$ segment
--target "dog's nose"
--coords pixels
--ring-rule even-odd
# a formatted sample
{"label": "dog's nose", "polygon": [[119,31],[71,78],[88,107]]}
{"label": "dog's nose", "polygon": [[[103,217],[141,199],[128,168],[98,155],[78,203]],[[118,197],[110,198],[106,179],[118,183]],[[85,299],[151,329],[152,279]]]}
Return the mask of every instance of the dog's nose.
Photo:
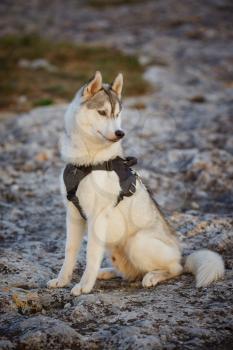
{"label": "dog's nose", "polygon": [[117,130],[116,129],[115,134],[119,140],[120,139],[123,138],[125,134],[122,130]]}

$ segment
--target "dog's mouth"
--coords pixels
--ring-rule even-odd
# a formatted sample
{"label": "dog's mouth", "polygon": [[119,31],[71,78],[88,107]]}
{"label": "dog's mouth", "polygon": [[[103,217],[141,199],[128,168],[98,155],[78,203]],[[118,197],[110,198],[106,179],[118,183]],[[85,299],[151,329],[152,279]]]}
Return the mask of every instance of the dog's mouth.
{"label": "dog's mouth", "polygon": [[119,138],[116,138],[112,139],[108,138],[98,130],[97,132],[103,137],[101,138],[103,138],[109,142],[115,142],[119,141]]}

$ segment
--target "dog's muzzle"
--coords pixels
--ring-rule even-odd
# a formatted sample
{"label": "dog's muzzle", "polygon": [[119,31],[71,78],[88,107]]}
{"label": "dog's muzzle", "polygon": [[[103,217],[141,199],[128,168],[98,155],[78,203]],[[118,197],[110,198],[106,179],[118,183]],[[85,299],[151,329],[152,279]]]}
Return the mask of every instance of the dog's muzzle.
{"label": "dog's muzzle", "polygon": [[124,137],[125,133],[121,130],[117,130],[116,129],[115,134],[118,139],[122,139]]}

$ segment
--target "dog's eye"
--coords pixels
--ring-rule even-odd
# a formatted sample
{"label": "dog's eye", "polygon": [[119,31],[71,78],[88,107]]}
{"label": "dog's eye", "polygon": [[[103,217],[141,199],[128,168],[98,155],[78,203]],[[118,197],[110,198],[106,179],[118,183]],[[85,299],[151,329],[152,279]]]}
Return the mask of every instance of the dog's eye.
{"label": "dog's eye", "polygon": [[98,113],[103,116],[106,116],[106,111],[102,110],[98,110]]}

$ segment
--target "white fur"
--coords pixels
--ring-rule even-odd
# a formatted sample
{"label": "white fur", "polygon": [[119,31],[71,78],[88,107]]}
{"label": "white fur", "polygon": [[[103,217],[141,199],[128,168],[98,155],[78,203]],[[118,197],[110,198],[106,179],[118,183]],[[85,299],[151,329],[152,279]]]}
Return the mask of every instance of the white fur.
{"label": "white fur", "polygon": [[[71,291],[75,295],[91,292],[97,278],[111,278],[119,274],[123,277],[132,280],[140,278],[144,287],[154,286],[158,283],[176,276],[182,273],[181,258],[181,248],[176,236],[157,207],[152,201],[145,187],[138,178],[136,184],[136,193],[130,197],[126,197],[115,207],[117,197],[120,191],[119,179],[115,172],[99,171],[93,171],[81,181],[76,194],[87,217],[87,223],[83,220],[78,211],[72,204],[66,200],[64,183],[61,176],[61,189],[67,209],[67,236],[65,258],[62,268],[57,278],[48,282],[48,287],[62,287],[70,282],[76,259],[85,230],[87,229],[88,239],[85,271],[80,281]],[[83,103],[82,88],[77,94],[67,110],[65,117],[66,134],[63,138],[62,147],[62,156],[65,161],[80,165],[96,164],[119,156],[123,157],[121,142],[110,142],[116,130],[121,129],[121,116],[119,116],[119,108],[115,110],[116,118],[101,117],[96,110],[87,108]],[[219,276],[223,276],[223,268],[220,268],[220,258],[217,259],[215,253],[208,253],[209,260],[201,259],[201,265],[197,263],[196,255],[191,256],[187,261],[187,265],[193,273],[197,273],[197,286],[208,284]],[[109,252],[115,269],[100,270],[101,262],[105,251]],[[91,83],[84,90],[87,95],[102,82],[99,72]],[[122,76],[118,76],[114,83],[116,92],[120,97],[123,81]],[[109,102],[106,98],[105,107],[107,111],[110,107]],[[218,262],[218,270],[214,265]],[[199,252],[201,258],[204,253]]]}
{"label": "white fur", "polygon": [[212,282],[217,280],[223,277],[224,273],[224,263],[222,257],[218,254],[206,249],[196,251],[189,255],[186,260],[184,268],[186,272],[189,272],[194,274],[196,278],[196,286],[197,288],[201,287],[205,287],[212,283]]}

